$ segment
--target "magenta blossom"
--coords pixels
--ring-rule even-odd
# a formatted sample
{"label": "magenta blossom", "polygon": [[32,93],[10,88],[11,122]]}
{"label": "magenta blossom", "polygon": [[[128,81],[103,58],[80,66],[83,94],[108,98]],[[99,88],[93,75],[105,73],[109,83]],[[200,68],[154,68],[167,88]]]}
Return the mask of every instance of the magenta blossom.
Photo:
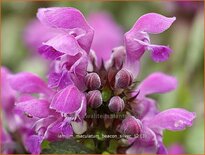
{"label": "magenta blossom", "polygon": [[[37,76],[33,74],[24,72],[14,75],[10,79],[10,83],[13,89],[14,89],[22,94],[19,100],[16,104],[16,110],[21,111],[27,115],[27,117],[36,119],[36,121],[33,125],[33,132],[27,137],[25,141],[27,150],[33,153],[40,153],[40,146],[43,140],[47,139],[48,140],[56,140],[61,138],[70,137],[73,135],[73,130],[71,126],[71,121],[82,121],[85,115],[86,111],[86,103],[85,98],[81,92],[80,92],[76,86],[70,85],[58,92],[55,92],[47,87],[46,83]],[[35,93],[39,94],[37,98],[32,96],[30,96]],[[78,96],[76,99],[76,95]]]}
{"label": "magenta blossom", "polygon": [[[116,26],[110,17],[101,16],[102,21],[93,17],[89,19],[93,28],[88,23],[80,11],[74,8],[58,7],[54,8],[46,8],[38,10],[37,16],[41,23],[52,29],[58,33],[45,41],[43,41],[39,49],[39,53],[45,58],[50,60],[51,67],[49,69],[48,82],[46,82],[36,75],[24,72],[11,75],[8,81],[8,85],[15,91],[15,109],[23,119],[24,116],[32,122],[29,130],[23,139],[25,147],[28,152],[36,154],[41,153],[41,143],[46,140],[51,142],[71,138],[76,140],[76,135],[93,134],[124,135],[126,136],[115,140],[117,147],[115,153],[150,153],[154,154],[167,153],[166,149],[163,143],[163,131],[168,130],[177,131],[192,126],[195,114],[184,109],[174,108],[160,112],[156,105],[156,101],[147,96],[156,93],[167,93],[177,88],[177,81],[174,77],[158,72],[154,73],[149,76],[138,85],[137,80],[137,75],[140,70],[140,59],[146,50],[150,51],[152,59],[157,62],[161,62],[168,59],[172,51],[169,47],[162,45],[155,45],[151,44],[148,33],[157,34],[169,29],[176,17],[169,18],[155,13],[148,13],[139,18],[131,30],[124,34],[124,46],[120,45],[121,38],[120,38],[121,29],[115,29]],[[109,152],[108,145],[110,140],[106,139],[104,144],[100,138],[92,139],[96,147],[92,148],[96,153]],[[94,114],[103,116],[98,118],[89,117]],[[111,118],[110,115],[114,115],[125,116]],[[83,144],[87,142],[82,139]],[[96,38],[94,33],[96,29]]]}

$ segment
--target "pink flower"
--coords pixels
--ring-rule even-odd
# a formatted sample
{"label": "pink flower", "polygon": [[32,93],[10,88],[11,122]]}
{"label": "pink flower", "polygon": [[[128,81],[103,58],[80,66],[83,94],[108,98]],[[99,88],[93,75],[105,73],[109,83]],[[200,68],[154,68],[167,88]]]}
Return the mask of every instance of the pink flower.
{"label": "pink flower", "polygon": [[[93,15],[89,19],[93,28],[88,23],[80,11],[74,8],[49,8],[39,9],[37,15],[40,22],[56,32],[54,36],[52,32],[50,37],[43,41],[42,45],[39,49],[39,53],[45,58],[50,60],[51,67],[49,73],[47,83],[35,74],[24,72],[4,77],[3,80],[6,84],[1,87],[9,93],[2,96],[6,102],[11,102],[8,106],[4,104],[5,109],[14,109],[18,115],[25,124],[21,128],[22,137],[25,147],[30,153],[37,154],[41,153],[41,144],[44,140],[53,141],[71,138],[76,134],[92,133],[96,133],[104,129],[103,132],[110,134],[128,134],[132,137],[123,138],[123,144],[119,143],[117,153],[157,153],[165,154],[167,152],[162,140],[164,130],[179,131],[191,126],[197,114],[178,108],[172,108],[160,112],[156,105],[156,101],[147,96],[156,93],[167,93],[177,88],[177,82],[176,78],[160,72],[152,73],[139,84],[135,82],[140,68],[140,59],[146,50],[150,51],[152,59],[156,62],[161,62],[168,59],[172,51],[169,47],[162,45],[152,45],[148,34],[156,34],[161,33],[169,28],[175,20],[175,17],[170,18],[154,13],[148,13],[139,18],[132,28],[124,36],[124,46],[119,46],[121,43],[121,30],[108,15],[102,14]],[[111,114],[124,114],[126,118],[104,118]],[[89,114],[99,114],[104,116],[99,120],[89,118]],[[126,145],[126,149],[121,152],[120,148]],[[97,145],[99,139],[94,139]],[[30,124],[26,124],[30,119]],[[78,128],[83,129],[80,132]],[[94,37],[94,29],[96,33]]]}

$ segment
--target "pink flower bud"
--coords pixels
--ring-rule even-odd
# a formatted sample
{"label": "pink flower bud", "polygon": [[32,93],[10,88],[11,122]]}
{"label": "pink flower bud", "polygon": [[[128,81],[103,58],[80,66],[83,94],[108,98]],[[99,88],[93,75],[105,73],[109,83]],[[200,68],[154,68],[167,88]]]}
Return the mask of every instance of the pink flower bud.
{"label": "pink flower bud", "polygon": [[96,109],[97,108],[101,106],[103,101],[102,100],[102,96],[99,90],[92,90],[94,91],[89,91],[87,95],[87,102],[89,106]]}
{"label": "pink flower bud", "polygon": [[120,132],[122,132],[122,133],[131,135],[140,134],[140,133],[142,129],[142,125],[141,121],[137,119],[133,116],[129,116],[127,117],[123,120],[120,128]]}
{"label": "pink flower bud", "polygon": [[116,74],[115,79],[115,87],[118,88],[122,88],[122,89],[126,88],[131,85],[133,81],[133,77],[131,73],[127,70],[126,69],[122,69]]}
{"label": "pink flower bud", "polygon": [[123,98],[122,100],[119,96],[116,96],[112,97],[110,101],[108,106],[110,110],[110,111],[115,112],[119,112],[123,111],[123,110],[125,106],[125,102],[124,104]]}
{"label": "pink flower bud", "polygon": [[88,75],[87,73],[85,80],[86,78],[86,86],[89,87],[87,88],[91,90],[95,90],[99,88],[100,88],[101,84],[101,81],[99,75],[96,73],[89,73]]}
{"label": "pink flower bud", "polygon": [[117,47],[113,49],[112,58],[112,62],[113,60],[114,65],[116,68],[117,69],[121,69],[125,60],[125,58],[126,52],[124,47],[122,46],[118,47]]}

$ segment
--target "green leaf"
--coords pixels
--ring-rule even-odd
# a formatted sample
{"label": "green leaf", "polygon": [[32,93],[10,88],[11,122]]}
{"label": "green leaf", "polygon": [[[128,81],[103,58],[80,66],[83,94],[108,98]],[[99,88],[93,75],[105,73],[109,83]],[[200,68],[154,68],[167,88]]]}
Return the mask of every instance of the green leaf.
{"label": "green leaf", "polygon": [[87,148],[83,145],[82,144],[77,142],[73,139],[69,139],[67,140],[62,141],[54,142],[49,143],[49,147],[45,149],[42,150],[42,153],[45,154],[50,154],[48,153],[57,154],[83,154],[92,153],[92,154],[95,152]]}

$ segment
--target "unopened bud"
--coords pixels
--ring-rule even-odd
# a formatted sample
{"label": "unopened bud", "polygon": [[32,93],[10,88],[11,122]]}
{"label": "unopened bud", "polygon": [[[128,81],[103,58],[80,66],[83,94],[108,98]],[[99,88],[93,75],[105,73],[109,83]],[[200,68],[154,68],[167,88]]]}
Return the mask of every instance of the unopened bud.
{"label": "unopened bud", "polygon": [[108,106],[111,112],[119,112],[123,111],[124,107],[125,107],[125,103],[124,103],[123,99],[122,99],[118,96],[114,96],[114,98],[113,96],[109,102]]}
{"label": "unopened bud", "polygon": [[142,125],[141,121],[137,119],[133,116],[129,116],[125,118],[122,122],[120,129],[121,132],[125,134],[133,135],[140,134],[140,133],[142,129]]}
{"label": "unopened bud", "polygon": [[125,48],[122,46],[118,47],[117,47],[113,49],[112,58],[112,62],[113,60],[114,65],[116,68],[116,69],[120,70],[118,69],[122,68],[123,64],[125,60],[125,57],[126,53]]}
{"label": "unopened bud", "polygon": [[133,81],[133,77],[131,73],[127,70],[126,69],[122,69],[116,74],[115,79],[115,87],[124,89],[125,88],[126,88],[131,85]]}
{"label": "unopened bud", "polygon": [[103,101],[102,100],[102,96],[99,90],[94,90],[89,92],[88,91],[87,97],[87,101],[89,106],[95,109],[101,106]]}
{"label": "unopened bud", "polygon": [[93,90],[100,88],[101,84],[101,81],[99,75],[96,73],[90,73],[88,74],[87,74],[85,78],[86,82],[86,87],[87,85],[88,89]]}

